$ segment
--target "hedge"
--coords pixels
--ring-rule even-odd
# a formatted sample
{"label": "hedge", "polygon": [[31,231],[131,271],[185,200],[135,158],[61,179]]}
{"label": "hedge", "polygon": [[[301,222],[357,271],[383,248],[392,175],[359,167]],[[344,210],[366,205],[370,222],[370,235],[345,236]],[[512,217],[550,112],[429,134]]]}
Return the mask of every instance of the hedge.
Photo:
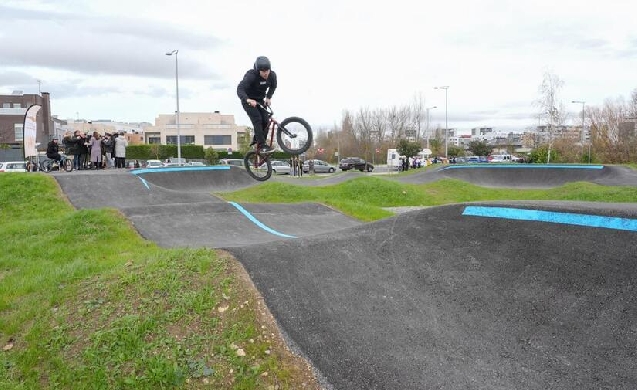
{"label": "hedge", "polygon": [[[126,149],[126,158],[130,160],[132,159],[145,160],[154,159],[165,160],[171,158],[177,157],[177,145],[146,144],[141,145],[129,145]],[[192,159],[201,160],[205,159],[205,151],[203,145],[181,145],[181,157],[188,160]],[[231,154],[224,150],[222,151],[217,151],[219,159],[233,158],[231,159],[243,158],[243,154],[239,152],[235,152]],[[290,159],[290,155],[283,152],[274,152],[272,158],[277,159],[286,160]]]}

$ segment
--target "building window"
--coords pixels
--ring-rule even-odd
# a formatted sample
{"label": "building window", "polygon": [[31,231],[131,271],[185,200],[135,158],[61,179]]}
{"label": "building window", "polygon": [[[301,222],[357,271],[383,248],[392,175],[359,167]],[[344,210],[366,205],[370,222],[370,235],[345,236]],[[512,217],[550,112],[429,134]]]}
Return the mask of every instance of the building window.
{"label": "building window", "polygon": [[13,103],[13,108],[22,108],[21,103]]}
{"label": "building window", "polygon": [[2,108],[11,108],[11,103],[3,103]]}
{"label": "building window", "polygon": [[[195,143],[195,139],[194,135],[181,135],[180,142],[181,145],[193,144]],[[173,144],[177,145],[177,136],[175,135],[169,135],[171,136],[166,136],[166,144],[169,145]]]}
{"label": "building window", "polygon": [[15,141],[23,141],[23,124],[14,124],[14,127]]}
{"label": "building window", "polygon": [[204,145],[231,145],[232,143],[232,136],[230,135],[204,135]]}
{"label": "building window", "polygon": [[158,136],[148,136],[147,141],[148,144],[161,144],[161,138]]}

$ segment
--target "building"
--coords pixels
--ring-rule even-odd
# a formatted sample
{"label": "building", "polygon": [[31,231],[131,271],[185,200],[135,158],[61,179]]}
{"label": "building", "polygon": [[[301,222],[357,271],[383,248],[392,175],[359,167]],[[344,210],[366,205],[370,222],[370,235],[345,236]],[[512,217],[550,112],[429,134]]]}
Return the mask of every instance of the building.
{"label": "building", "polygon": [[493,132],[493,128],[491,127],[476,127],[471,129],[471,135],[474,136],[484,136],[488,134]]}
{"label": "building", "polygon": [[8,145],[12,148],[21,148],[23,140],[23,129],[24,117],[28,108],[34,104],[38,104],[42,106],[37,115],[37,127],[36,142],[43,146],[38,149],[43,149],[46,144],[55,136],[54,131],[54,126],[51,115],[50,98],[49,93],[43,92],[40,94],[25,94],[21,91],[15,91],[10,95],[0,95],[0,144]]}
{"label": "building", "polygon": [[[218,150],[238,150],[240,141],[246,135],[246,127],[235,125],[234,115],[224,115],[217,111],[207,113],[180,113],[179,118],[180,122],[179,127],[180,140],[182,145],[194,144],[203,145],[205,149],[211,147]],[[178,129],[175,115],[159,115],[155,120],[155,126],[144,127],[144,142],[148,144],[177,144]]]}

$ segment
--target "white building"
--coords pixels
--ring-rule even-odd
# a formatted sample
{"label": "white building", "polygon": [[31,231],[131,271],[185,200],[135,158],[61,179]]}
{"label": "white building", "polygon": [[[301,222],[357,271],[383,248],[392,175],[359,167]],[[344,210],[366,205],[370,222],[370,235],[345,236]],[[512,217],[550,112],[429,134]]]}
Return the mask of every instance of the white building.
{"label": "white building", "polygon": [[225,150],[229,149],[238,150],[239,140],[246,134],[246,127],[236,125],[233,115],[223,115],[218,111],[205,113],[194,113],[182,112],[179,116],[180,122],[178,131],[175,114],[169,115],[159,115],[155,120],[155,125],[144,127],[144,142],[148,144],[176,144],[178,133],[181,135],[181,145],[193,144],[202,145],[206,148],[213,147],[214,149]]}

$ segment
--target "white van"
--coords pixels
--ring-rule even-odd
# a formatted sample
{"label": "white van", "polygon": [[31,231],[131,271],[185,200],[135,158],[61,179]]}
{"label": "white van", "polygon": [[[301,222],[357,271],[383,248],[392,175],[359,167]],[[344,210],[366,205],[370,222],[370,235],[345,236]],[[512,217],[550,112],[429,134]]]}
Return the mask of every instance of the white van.
{"label": "white van", "polygon": [[508,163],[512,162],[512,156],[508,154],[500,154],[498,155],[492,155],[488,157],[488,161],[491,163]]}
{"label": "white van", "polygon": [[[402,166],[402,161],[401,157],[398,152],[397,153],[397,149],[388,149],[387,152],[387,164],[388,168],[397,168]],[[403,156],[402,156],[403,159],[405,157]]]}
{"label": "white van", "polygon": [[[400,156],[396,149],[387,149],[387,164],[388,168],[397,168],[402,166],[402,162],[405,158],[405,156]],[[412,157],[420,158],[422,166],[426,166],[426,160],[430,157],[432,153],[430,149],[423,149],[422,151],[418,152],[417,156]]]}

